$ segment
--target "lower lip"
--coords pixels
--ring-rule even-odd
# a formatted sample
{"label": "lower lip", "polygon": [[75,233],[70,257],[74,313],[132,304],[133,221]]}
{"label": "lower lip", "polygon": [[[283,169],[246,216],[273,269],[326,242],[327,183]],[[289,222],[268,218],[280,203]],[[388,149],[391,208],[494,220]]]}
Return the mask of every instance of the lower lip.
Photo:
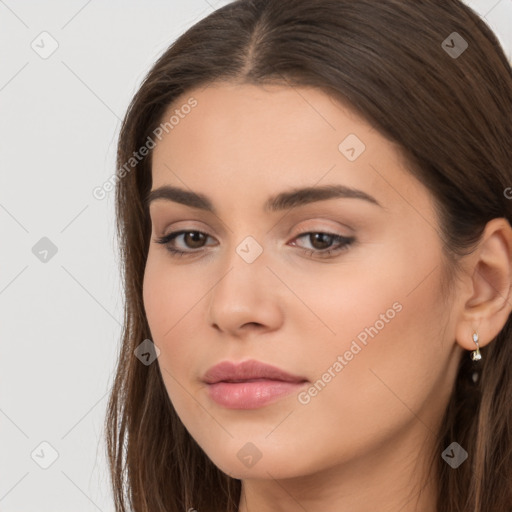
{"label": "lower lip", "polygon": [[288,382],[272,380],[256,380],[258,381],[235,382],[220,382],[213,384],[208,384],[208,391],[210,398],[220,405],[230,409],[255,409],[276,401],[285,396],[297,391],[307,383],[305,382]]}

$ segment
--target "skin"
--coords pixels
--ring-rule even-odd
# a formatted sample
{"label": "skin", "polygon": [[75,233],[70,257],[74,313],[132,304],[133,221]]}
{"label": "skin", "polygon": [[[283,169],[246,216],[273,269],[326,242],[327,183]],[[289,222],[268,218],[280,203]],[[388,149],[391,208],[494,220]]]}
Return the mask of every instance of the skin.
{"label": "skin", "polygon": [[[158,359],[167,391],[181,421],[211,460],[225,473],[242,480],[241,512],[291,511],[434,511],[436,483],[427,472],[427,463],[433,452],[434,438],[455,379],[458,360],[475,348],[471,335],[478,328],[481,348],[501,330],[510,312],[511,227],[502,218],[490,222],[477,249],[462,262],[464,270],[449,296],[442,289],[444,261],[432,196],[406,169],[398,148],[350,110],[317,89],[273,85],[261,87],[223,83],[188,92],[171,106],[166,117],[193,95],[199,104],[156,144],[152,162],[153,190],[167,184],[209,196],[217,214],[162,199],[151,202],[152,233],[144,280],[144,305],[154,342],[161,351]],[[210,400],[201,378],[208,368],[221,361],[255,359],[305,377],[312,384],[320,379],[364,329],[374,325],[397,302],[402,307],[354,357],[306,404],[300,403],[295,393],[256,410],[229,410]],[[328,199],[278,212],[263,212],[263,204],[269,197],[294,188],[331,184],[350,186],[373,196],[381,206],[356,198]],[[171,245],[194,254],[175,257],[156,239],[181,228],[208,234],[202,239],[179,236]],[[337,240],[319,241],[302,233],[327,233],[355,237],[354,243],[328,257],[321,257],[322,248],[337,248]],[[356,134],[367,148],[353,163],[337,147],[349,134]],[[254,238],[264,251],[249,264],[235,250],[248,235]],[[246,467],[236,455],[250,441],[262,456],[252,467]],[[316,250],[316,255],[307,254],[303,249]]]}

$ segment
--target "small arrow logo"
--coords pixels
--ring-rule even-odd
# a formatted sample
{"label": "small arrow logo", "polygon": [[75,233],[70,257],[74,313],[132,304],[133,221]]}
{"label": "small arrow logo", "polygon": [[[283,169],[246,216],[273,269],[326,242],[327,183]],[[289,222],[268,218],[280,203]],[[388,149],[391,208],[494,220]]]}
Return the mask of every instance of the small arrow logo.
{"label": "small arrow logo", "polygon": [[158,358],[160,354],[160,349],[149,339],[145,339],[134,351],[135,356],[145,365],[148,366],[154,362]]}
{"label": "small arrow logo", "polygon": [[449,453],[445,453],[445,457],[450,458],[454,458],[455,456],[455,454],[453,448],[452,448]]}
{"label": "small arrow logo", "polygon": [[253,262],[260,256],[263,251],[263,249],[259,243],[251,236],[248,236],[237,246],[236,251],[239,255],[245,262],[249,264]]}
{"label": "small arrow logo", "polygon": [[34,448],[30,455],[33,461],[42,469],[47,469],[58,459],[59,455],[58,451],[49,443],[43,440],[38,446]]}
{"label": "small arrow logo", "polygon": [[468,47],[468,43],[460,34],[456,32],[452,32],[442,43],[442,47],[444,51],[450,55],[453,59],[457,59]]}
{"label": "small arrow logo", "polygon": [[46,31],[43,31],[34,38],[31,43],[31,48],[38,54],[40,58],[45,59],[49,58],[58,48],[59,44],[55,38],[50,34]]}
{"label": "small arrow logo", "polygon": [[237,456],[244,465],[249,468],[253,467],[262,457],[262,453],[252,442],[248,442],[238,451]]}
{"label": "small arrow logo", "polygon": [[454,469],[458,468],[468,457],[468,453],[464,449],[462,446],[455,442],[453,442],[442,452],[441,456],[445,462],[449,465]]}
{"label": "small arrow logo", "polygon": [[348,161],[353,162],[365,151],[366,147],[362,140],[354,134],[350,134],[338,145],[338,149]]}
{"label": "small arrow logo", "polygon": [[40,262],[45,263],[49,262],[55,255],[58,251],[57,247],[51,240],[46,237],[42,237],[32,248],[32,253],[38,258]]}

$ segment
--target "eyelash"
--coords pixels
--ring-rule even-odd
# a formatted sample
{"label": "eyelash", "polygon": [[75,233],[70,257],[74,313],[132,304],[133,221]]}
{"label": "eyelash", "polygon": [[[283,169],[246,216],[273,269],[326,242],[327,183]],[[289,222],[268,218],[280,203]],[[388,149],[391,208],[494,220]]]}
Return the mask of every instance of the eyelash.
{"label": "eyelash", "polygon": [[[294,238],[302,238],[308,235],[313,235],[317,234],[326,235],[333,238],[333,242],[337,241],[340,245],[335,249],[326,249],[322,250],[316,249],[306,249],[300,248],[306,255],[313,256],[328,257],[333,254],[335,255],[348,249],[355,241],[355,237],[346,237],[332,233],[317,231],[308,231],[298,235]],[[192,233],[205,235],[209,238],[209,235],[203,232],[195,230],[181,230],[179,231],[172,232],[165,236],[155,240],[156,243],[164,245],[173,257],[179,257],[187,255],[191,255],[200,252],[201,249],[193,251],[183,251],[171,246],[170,242],[180,235]]]}

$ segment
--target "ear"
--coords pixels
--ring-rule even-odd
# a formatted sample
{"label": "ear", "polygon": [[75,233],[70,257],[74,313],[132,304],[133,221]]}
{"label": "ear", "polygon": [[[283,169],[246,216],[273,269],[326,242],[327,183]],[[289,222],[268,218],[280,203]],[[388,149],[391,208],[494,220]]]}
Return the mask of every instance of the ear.
{"label": "ear", "polygon": [[462,309],[456,329],[456,337],[458,344],[467,350],[474,350],[476,346],[472,338],[474,331],[478,332],[480,348],[491,342],[503,328],[512,309],[511,285],[512,273],[512,229],[506,218],[495,218],[488,222],[476,250],[469,255],[465,273],[461,278],[465,284],[462,298]]}

